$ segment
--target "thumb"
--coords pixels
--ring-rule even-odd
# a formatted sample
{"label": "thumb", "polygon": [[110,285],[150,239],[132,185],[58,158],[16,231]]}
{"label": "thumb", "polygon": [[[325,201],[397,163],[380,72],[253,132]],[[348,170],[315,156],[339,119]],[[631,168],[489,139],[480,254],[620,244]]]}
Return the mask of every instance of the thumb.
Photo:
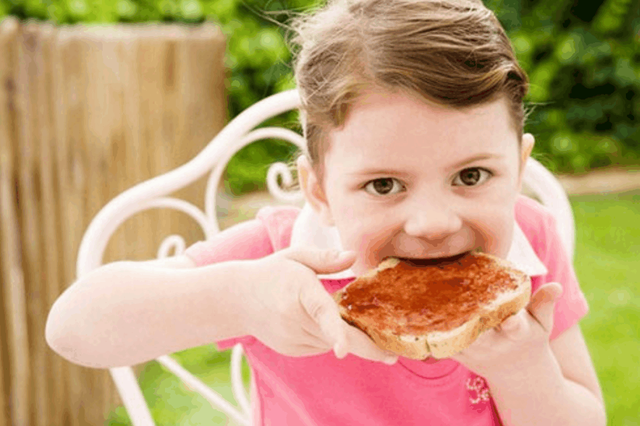
{"label": "thumb", "polygon": [[527,307],[528,312],[532,315],[537,322],[542,326],[545,331],[550,332],[553,327],[553,320],[555,304],[564,290],[558,282],[551,282],[540,287],[532,296],[530,302]]}
{"label": "thumb", "polygon": [[347,328],[340,315],[337,305],[327,291],[319,283],[316,285],[303,286],[300,295],[300,302],[307,313],[319,327],[322,332],[324,340],[332,345],[335,353],[338,358],[343,358],[347,353]]}
{"label": "thumb", "polygon": [[355,251],[324,250],[304,249],[296,248],[294,249],[287,249],[282,251],[283,255],[290,259],[298,262],[310,268],[318,274],[336,273],[348,269],[355,261],[356,255]]}

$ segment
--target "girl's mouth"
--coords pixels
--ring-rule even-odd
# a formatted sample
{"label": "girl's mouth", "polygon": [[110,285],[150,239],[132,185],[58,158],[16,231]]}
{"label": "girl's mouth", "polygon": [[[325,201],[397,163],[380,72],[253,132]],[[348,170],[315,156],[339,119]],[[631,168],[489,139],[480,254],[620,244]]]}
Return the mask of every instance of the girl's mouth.
{"label": "girl's mouth", "polygon": [[446,257],[430,258],[409,258],[397,257],[401,260],[415,266],[431,266],[439,264],[446,263],[455,262],[463,257],[473,251],[467,251],[455,255]]}

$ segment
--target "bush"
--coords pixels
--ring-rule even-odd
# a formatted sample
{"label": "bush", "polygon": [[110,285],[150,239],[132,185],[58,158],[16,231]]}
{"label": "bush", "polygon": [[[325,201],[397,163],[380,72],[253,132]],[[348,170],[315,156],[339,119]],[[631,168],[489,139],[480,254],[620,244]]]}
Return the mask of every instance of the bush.
{"label": "bush", "polygon": [[637,164],[640,159],[640,132],[634,121],[640,105],[640,45],[637,40],[640,29],[640,3],[633,0],[541,0],[525,2],[498,0],[489,0],[486,5],[494,10],[510,35],[519,60],[530,76],[531,84],[527,101],[534,109],[526,129],[537,137],[536,155],[551,169],[558,172],[582,172],[602,166]]}
{"label": "bush", "polygon": [[[637,164],[640,160],[640,129],[634,124],[640,102],[640,45],[637,41],[640,30],[640,2],[633,0],[485,0],[486,5],[494,11],[511,37],[516,52],[531,81],[530,92],[526,100],[531,112],[526,130],[533,133],[538,141],[533,154],[554,172],[582,172],[602,166]],[[95,2],[86,0],[0,0],[0,17],[9,14],[24,18],[48,19],[57,23],[171,22],[197,24],[207,20],[217,21],[228,38],[227,66],[232,70],[229,81],[229,112],[231,118],[260,99],[294,86],[290,65],[291,57],[286,45],[284,25],[290,15],[320,5],[324,0],[162,0],[126,0]],[[289,158],[294,150],[286,143],[262,142],[243,149],[228,167],[229,185],[235,193],[263,187],[266,166],[278,158]],[[297,117],[292,112],[268,124],[294,123]]]}

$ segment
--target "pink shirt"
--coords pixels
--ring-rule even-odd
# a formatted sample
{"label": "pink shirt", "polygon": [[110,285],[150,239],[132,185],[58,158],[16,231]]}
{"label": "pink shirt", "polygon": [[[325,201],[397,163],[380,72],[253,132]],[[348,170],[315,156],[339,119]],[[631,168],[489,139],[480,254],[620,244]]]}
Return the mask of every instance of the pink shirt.
{"label": "pink shirt", "polygon": [[[242,343],[252,370],[252,388],[255,424],[267,426],[302,425],[365,425],[369,426],[396,425],[499,425],[500,421],[485,381],[451,358],[429,363],[402,358],[393,366],[365,360],[350,354],[340,361],[331,353],[306,357],[289,357],[278,354],[252,336],[243,337],[217,342],[220,350],[228,349],[238,342]],[[564,292],[556,306],[551,340],[578,322],[588,311],[587,303],[580,289],[571,262],[562,246],[553,216],[538,203],[522,195],[516,206],[516,220],[538,257],[547,268],[547,275],[531,277],[533,292],[544,283],[555,281],[563,284]],[[269,207],[261,210],[255,219],[245,224],[241,233],[230,238],[223,231],[212,239],[194,244],[185,251],[199,266],[232,259],[256,259],[289,246],[292,227],[300,209],[289,207]],[[330,294],[347,285],[353,278],[322,281]]]}

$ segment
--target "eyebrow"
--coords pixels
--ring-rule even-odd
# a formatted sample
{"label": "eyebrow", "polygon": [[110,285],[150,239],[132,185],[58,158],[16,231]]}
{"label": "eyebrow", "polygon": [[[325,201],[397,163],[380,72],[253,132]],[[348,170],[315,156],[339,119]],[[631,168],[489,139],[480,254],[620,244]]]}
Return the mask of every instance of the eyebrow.
{"label": "eyebrow", "polygon": [[367,169],[363,170],[359,170],[349,174],[355,176],[375,176],[373,175],[380,176],[407,176],[407,173],[399,170],[387,169]]}
{"label": "eyebrow", "polygon": [[486,153],[481,153],[468,158],[462,161],[451,166],[452,169],[459,168],[471,163],[481,160],[492,159],[503,159],[504,155],[500,154]]}
{"label": "eyebrow", "polygon": [[[350,174],[354,176],[369,176],[373,175],[384,176],[407,176],[406,172],[398,170],[388,169],[367,169],[359,171]],[[480,160],[493,159],[503,159],[504,155],[500,154],[486,153],[481,153],[468,158],[461,161],[448,167],[450,169],[456,169]]]}

